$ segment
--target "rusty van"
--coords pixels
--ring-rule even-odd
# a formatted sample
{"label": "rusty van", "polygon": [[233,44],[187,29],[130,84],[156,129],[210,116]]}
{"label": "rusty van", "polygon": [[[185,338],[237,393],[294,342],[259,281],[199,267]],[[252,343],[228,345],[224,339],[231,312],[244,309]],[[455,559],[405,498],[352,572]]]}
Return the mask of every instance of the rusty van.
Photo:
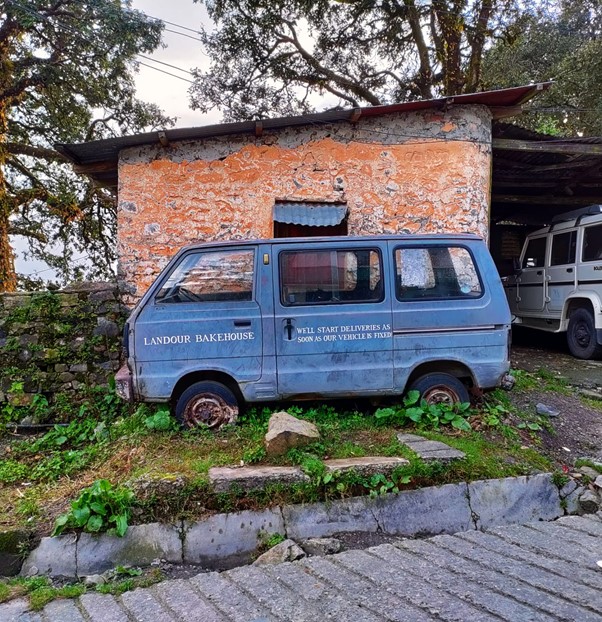
{"label": "rusty van", "polygon": [[497,388],[509,370],[510,313],[500,278],[484,241],[473,234],[394,236],[296,238],[197,244],[185,247],[176,254],[130,314],[124,334],[127,363],[115,377],[119,394],[126,399],[170,404],[177,420],[186,426],[206,425],[213,428],[234,421],[241,405],[265,401],[388,396],[400,395],[414,388],[430,403],[469,402],[469,392]]}

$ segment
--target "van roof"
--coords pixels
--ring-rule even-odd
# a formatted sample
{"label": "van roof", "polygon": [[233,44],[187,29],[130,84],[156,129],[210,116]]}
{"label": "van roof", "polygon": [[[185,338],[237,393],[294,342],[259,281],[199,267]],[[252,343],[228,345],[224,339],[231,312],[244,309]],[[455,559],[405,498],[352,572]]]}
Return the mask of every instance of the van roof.
{"label": "van roof", "polygon": [[246,244],[280,244],[328,242],[372,242],[376,240],[383,241],[393,240],[418,241],[440,241],[444,240],[483,241],[482,237],[475,234],[467,233],[447,233],[443,234],[390,234],[363,236],[325,236],[297,237],[254,239],[239,239],[224,241],[220,241],[200,242],[187,245],[181,248],[179,252],[200,248],[231,246],[236,246]]}

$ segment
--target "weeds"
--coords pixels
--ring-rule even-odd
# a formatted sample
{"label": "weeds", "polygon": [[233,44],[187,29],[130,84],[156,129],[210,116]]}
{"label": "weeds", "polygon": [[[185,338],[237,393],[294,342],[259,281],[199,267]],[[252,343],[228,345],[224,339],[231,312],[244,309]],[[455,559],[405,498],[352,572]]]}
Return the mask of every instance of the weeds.
{"label": "weeds", "polygon": [[375,418],[379,421],[401,425],[409,425],[414,424],[418,427],[438,429],[443,425],[450,425],[458,430],[467,431],[472,428],[466,418],[470,409],[470,404],[466,403],[450,405],[441,403],[435,404],[429,404],[420,397],[419,391],[410,391],[403,399],[403,406],[392,407],[379,409],[375,412]]}
{"label": "weeds", "polygon": [[94,533],[101,531],[113,530],[121,538],[127,531],[129,518],[134,498],[133,492],[126,488],[114,488],[111,483],[106,480],[97,480],[91,487],[83,490],[81,494],[71,505],[71,510],[57,518],[54,529],[51,535],[55,536],[60,534],[66,528],[81,528],[85,531]]}

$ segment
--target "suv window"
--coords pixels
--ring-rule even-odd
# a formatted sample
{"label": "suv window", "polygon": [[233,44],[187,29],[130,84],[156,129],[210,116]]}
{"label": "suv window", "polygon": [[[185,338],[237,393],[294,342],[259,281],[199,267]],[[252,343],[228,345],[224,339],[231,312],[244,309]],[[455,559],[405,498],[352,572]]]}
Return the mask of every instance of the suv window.
{"label": "suv window", "polygon": [[538,238],[530,239],[523,259],[522,268],[539,267],[544,266],[545,260],[546,243],[547,239],[546,237],[540,237]]}
{"label": "suv window", "polygon": [[317,304],[376,302],[383,300],[382,273],[380,252],[376,249],[356,249],[352,250],[326,250],[290,251],[282,252],[280,256],[280,288],[282,305],[287,306]]}
{"label": "suv window", "polygon": [[396,295],[398,300],[466,298],[479,298],[482,294],[482,286],[475,266],[472,257],[467,249],[460,247],[449,247],[437,246],[428,247],[399,248],[395,250],[396,280]]}
{"label": "suv window", "polygon": [[552,241],[551,260],[550,265],[554,266],[558,265],[571,264],[575,262],[576,252],[576,241],[577,233],[574,229],[573,231],[557,234],[553,236]]}
{"label": "suv window", "polygon": [[163,286],[156,296],[155,301],[163,303],[238,301],[251,301],[253,292],[255,251],[251,248],[242,250],[224,250],[193,253],[185,256],[182,260],[173,270]]}
{"label": "suv window", "polygon": [[602,259],[602,224],[584,228],[584,236],[582,260],[583,262],[594,261]]}

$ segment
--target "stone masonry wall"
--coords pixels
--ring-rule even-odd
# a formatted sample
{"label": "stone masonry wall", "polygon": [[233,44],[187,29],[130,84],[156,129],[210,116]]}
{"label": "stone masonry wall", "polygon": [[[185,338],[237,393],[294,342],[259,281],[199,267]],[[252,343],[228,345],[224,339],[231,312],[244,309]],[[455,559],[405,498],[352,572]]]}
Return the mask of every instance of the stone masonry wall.
{"label": "stone masonry wall", "polygon": [[119,292],[113,283],[76,283],[59,292],[0,294],[0,409],[6,404],[25,406],[31,403],[35,396],[43,396],[51,406],[57,395],[72,396],[87,388],[107,384],[108,378],[118,369],[121,349],[121,333],[125,309],[119,302]]}
{"label": "stone masonry wall", "polygon": [[489,109],[481,106],[452,107],[451,109],[361,118],[358,123],[333,123],[265,131],[261,137],[238,135],[124,150],[120,156],[119,177],[118,246],[120,276],[128,305],[136,302],[177,249],[191,242],[273,237],[273,212],[275,200],[316,201],[340,201],[347,202],[349,234],[471,232],[487,237],[491,155],[491,122]]}

